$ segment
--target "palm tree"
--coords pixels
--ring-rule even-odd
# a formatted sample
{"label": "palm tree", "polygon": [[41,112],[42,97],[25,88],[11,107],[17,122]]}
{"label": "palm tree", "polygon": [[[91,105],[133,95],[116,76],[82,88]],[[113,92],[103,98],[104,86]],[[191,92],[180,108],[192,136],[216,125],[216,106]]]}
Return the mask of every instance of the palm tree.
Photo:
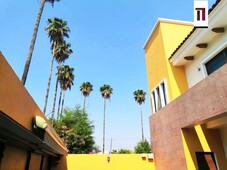
{"label": "palm tree", "polygon": [[[58,71],[57,75],[59,80],[61,91],[60,90],[59,104],[58,108],[57,119],[59,118],[59,113],[60,109],[61,97],[62,99],[62,107],[63,109],[64,100],[64,96],[67,89],[71,90],[71,88],[73,85],[74,77],[74,73],[73,75],[74,68],[72,68],[68,65],[60,65],[62,66],[58,66]],[[52,121],[54,117],[54,112],[52,112]]]}
{"label": "palm tree", "polygon": [[85,112],[86,97],[90,95],[88,94],[92,93],[90,92],[93,91],[93,85],[89,82],[83,82],[81,86],[80,85],[80,90],[82,93],[84,97],[84,102],[83,111]]}
{"label": "palm tree", "polygon": [[[65,41],[61,42],[58,42],[56,47],[55,50],[55,59],[57,62],[58,63],[58,67],[60,67],[61,63],[65,61],[73,51],[70,49],[68,49],[72,46],[71,45],[70,43],[66,43]],[[52,114],[54,114],[55,110],[56,100],[57,96],[58,84],[59,80],[57,75],[54,96],[54,98],[52,110]],[[58,112],[57,112],[59,115],[60,104],[61,103],[59,103],[58,106]],[[58,101],[61,102],[61,99],[62,95],[61,94]],[[62,91],[60,91],[60,94],[62,93]],[[58,75],[58,73],[56,74]]]}
{"label": "palm tree", "polygon": [[111,95],[113,90],[110,85],[104,84],[104,85],[100,87],[100,91],[102,96],[104,99],[104,108],[103,123],[103,154],[105,150],[105,120],[106,104],[106,99],[110,99]]}
{"label": "palm tree", "polygon": [[38,31],[38,29],[40,22],[42,14],[44,8],[45,2],[49,2],[53,5],[55,1],[61,1],[59,0],[42,0],[40,6],[38,13],[38,14],[35,25],[33,33],[32,38],[30,45],[28,54],[25,65],[21,81],[22,81],[23,85],[25,85],[27,77],[28,71],[29,71],[30,63],[32,58],[32,54],[33,52],[36,39]]}
{"label": "palm tree", "polygon": [[50,70],[49,75],[48,82],[45,99],[43,112],[44,112],[45,115],[48,99],[49,93],[51,80],[52,74],[53,65],[54,59],[55,57],[60,55],[61,50],[59,50],[59,47],[63,44],[65,43],[64,38],[65,37],[69,37],[68,33],[70,30],[67,26],[67,22],[55,17],[54,19],[48,19],[48,21],[49,25],[44,29],[47,31],[48,31],[48,35],[50,39],[50,42],[52,42],[51,46],[52,52],[52,57],[50,66]]}
{"label": "palm tree", "polygon": [[55,59],[58,64],[59,65],[65,61],[70,55],[71,54],[73,53],[72,49],[70,49],[71,45],[70,43],[66,43],[66,41],[61,41],[57,43],[55,50]]}
{"label": "palm tree", "polygon": [[136,102],[140,105],[141,117],[141,123],[142,137],[142,141],[144,141],[144,137],[143,126],[143,122],[142,107],[142,103],[146,102],[145,101],[145,98],[146,92],[145,92],[142,90],[137,90],[132,94],[134,94],[134,98]]}

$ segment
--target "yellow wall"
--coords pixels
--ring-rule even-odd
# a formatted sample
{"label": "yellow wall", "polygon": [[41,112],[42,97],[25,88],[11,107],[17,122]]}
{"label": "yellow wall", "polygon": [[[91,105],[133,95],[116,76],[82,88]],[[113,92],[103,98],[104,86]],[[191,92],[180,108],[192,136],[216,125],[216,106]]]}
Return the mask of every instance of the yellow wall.
{"label": "yellow wall", "polygon": [[192,25],[184,24],[177,24],[170,21],[166,21],[160,20],[149,41],[145,48],[146,64],[147,72],[149,87],[149,91],[152,91],[163,79],[167,79],[167,87],[168,91],[169,101],[173,100],[188,89],[185,73],[184,67],[173,67],[170,63],[168,59],[173,52],[192,29]]}
{"label": "yellow wall", "polygon": [[196,151],[205,152],[214,152],[216,155],[220,169],[225,169],[227,166],[227,162],[220,134],[218,129],[206,129],[206,125],[205,124],[203,125],[197,125],[193,127],[189,128],[182,129],[182,137],[184,148],[185,155],[188,169],[193,170],[198,169],[198,167],[195,153]]}
{"label": "yellow wall", "polygon": [[98,170],[154,170],[154,165],[153,161],[149,161],[147,157],[145,160],[142,159],[141,154],[111,154],[110,157],[110,162],[108,163],[107,159],[107,155],[103,154],[70,154],[67,156],[67,160],[68,170],[93,170],[91,169]]}

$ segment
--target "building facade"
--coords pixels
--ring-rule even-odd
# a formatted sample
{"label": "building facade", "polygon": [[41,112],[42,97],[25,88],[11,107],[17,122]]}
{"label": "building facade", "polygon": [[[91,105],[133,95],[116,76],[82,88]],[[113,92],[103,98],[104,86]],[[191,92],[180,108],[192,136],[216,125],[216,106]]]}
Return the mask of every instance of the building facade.
{"label": "building facade", "polygon": [[44,170],[67,170],[66,157],[68,151],[62,140],[57,134],[50,123],[46,118],[26,89],[18,78],[13,70],[7,62],[0,51],[0,170],[37,170],[35,169]]}
{"label": "building facade", "polygon": [[214,168],[219,169],[226,169],[227,165],[227,66],[227,31],[226,33],[227,4],[227,0],[218,0],[209,11],[209,28],[193,28],[192,24],[187,22],[161,19],[159,19],[144,45],[146,60],[147,73],[151,103],[152,116],[150,116],[150,122],[151,142],[155,159],[155,166],[157,170],[162,169],[210,169]]}

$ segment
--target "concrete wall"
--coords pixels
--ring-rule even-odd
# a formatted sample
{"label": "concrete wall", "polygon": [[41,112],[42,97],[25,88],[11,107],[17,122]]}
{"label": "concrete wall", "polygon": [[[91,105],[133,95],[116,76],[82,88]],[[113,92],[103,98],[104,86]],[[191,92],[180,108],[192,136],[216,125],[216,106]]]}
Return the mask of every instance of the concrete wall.
{"label": "concrete wall", "polygon": [[107,159],[107,155],[103,154],[69,154],[67,157],[68,170],[93,170],[91,169],[98,170],[154,170],[154,165],[153,160],[148,160],[147,156],[146,159],[142,159],[141,154],[111,154],[110,157],[110,162],[108,163]]}
{"label": "concrete wall", "polygon": [[[156,170],[163,169],[179,169],[183,170],[190,169],[197,169],[197,163],[194,156],[196,151],[208,151],[215,152],[219,163],[220,169],[225,169],[227,166],[227,162],[224,151],[224,148],[220,134],[218,130],[207,129],[203,126],[211,120],[219,119],[226,115],[227,111],[227,64],[197,84],[179,97],[163,108],[156,114],[153,114],[150,118],[150,122],[152,141],[151,141],[155,158],[155,164]],[[202,125],[201,127],[197,125]]]}

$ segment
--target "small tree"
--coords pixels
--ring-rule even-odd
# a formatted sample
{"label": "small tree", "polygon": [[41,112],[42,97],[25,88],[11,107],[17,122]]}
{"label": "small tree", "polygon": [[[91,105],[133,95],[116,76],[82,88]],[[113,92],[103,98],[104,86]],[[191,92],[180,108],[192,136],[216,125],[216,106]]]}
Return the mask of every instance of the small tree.
{"label": "small tree", "polygon": [[60,120],[56,121],[55,123],[55,127],[56,131],[63,140],[64,140],[69,151],[69,153],[82,154],[87,154],[89,153],[96,148],[93,136],[92,137],[94,128],[93,122],[88,119],[87,113],[83,111],[80,107],[79,107],[78,106],[73,109],[66,109],[64,110],[64,114],[60,116]]}
{"label": "small tree", "polygon": [[134,152],[128,149],[121,149],[119,150],[118,150],[117,154],[132,154]]}
{"label": "small tree", "polygon": [[143,140],[139,142],[138,143],[134,149],[134,152],[137,153],[151,153],[151,147],[148,141],[146,140],[147,139]]}

